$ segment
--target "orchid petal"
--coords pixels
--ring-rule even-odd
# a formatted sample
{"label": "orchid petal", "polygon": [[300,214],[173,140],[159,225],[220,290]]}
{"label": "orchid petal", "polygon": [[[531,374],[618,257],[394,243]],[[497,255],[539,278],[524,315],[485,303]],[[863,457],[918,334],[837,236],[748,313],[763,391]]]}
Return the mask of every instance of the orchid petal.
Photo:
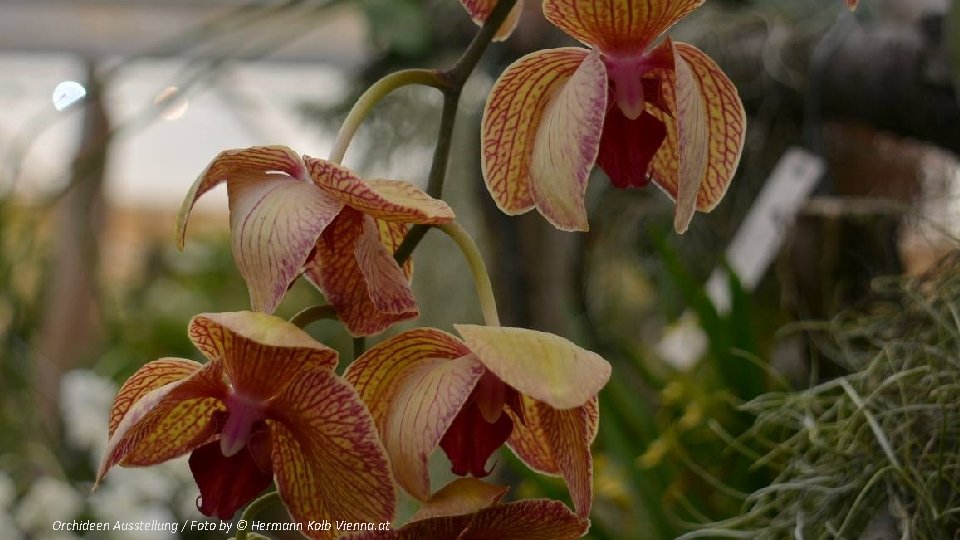
{"label": "orchid petal", "polygon": [[366,336],[378,334],[398,322],[418,316],[419,312],[415,304],[400,313],[387,313],[378,309],[373,298],[398,296],[391,291],[372,291],[370,286],[381,286],[380,281],[368,283],[357,257],[358,244],[363,234],[365,215],[351,208],[345,208],[318,240],[314,255],[304,268],[304,273],[308,280],[321,290],[329,303],[333,306],[342,322],[353,336]]}
{"label": "orchid petal", "polygon": [[294,178],[304,178],[305,171],[303,162],[298,154],[284,146],[257,146],[252,148],[227,150],[217,155],[195,181],[183,202],[177,218],[177,240],[179,249],[183,249],[185,234],[190,213],[197,199],[211,189],[223,182],[233,179],[262,179],[269,172],[276,171],[285,173]]}
{"label": "orchid petal", "polygon": [[336,351],[316,341],[300,328],[280,318],[256,312],[236,312],[232,313],[211,313],[198,315],[191,320],[188,331],[191,341],[211,360],[221,362],[226,376],[236,393],[248,400],[264,402],[277,395],[289,384],[297,378],[304,367],[315,366],[331,370],[337,365],[338,357]]}
{"label": "orchid petal", "polygon": [[[396,491],[390,475],[390,468],[385,451],[378,437],[376,427],[366,408],[353,388],[328,369],[307,368],[301,370],[299,375],[270,406],[267,423],[271,435],[273,468],[278,491],[292,518],[301,523],[317,520],[367,522],[373,521],[388,522],[394,518]],[[304,531],[310,539],[333,539],[337,533],[333,531]]]}
{"label": "orchid petal", "polygon": [[568,409],[582,405],[598,393],[610,377],[611,369],[610,364],[600,356],[577,346],[564,338],[548,333],[519,328],[505,328],[470,325],[454,325],[468,346],[485,366],[507,384],[521,393],[548,404],[557,409]]}
{"label": "orchid petal", "polygon": [[404,332],[373,346],[347,368],[344,376],[356,390],[369,409],[381,433],[386,427],[390,405],[407,373],[421,362],[434,358],[456,359],[472,353],[458,338],[445,332],[431,328],[419,328]]}
{"label": "orchid petal", "polygon": [[170,383],[185,379],[202,368],[202,364],[189,360],[174,358],[163,358],[146,364],[124,382],[113,402],[111,410],[109,425],[109,435],[113,435],[123,418],[131,407],[147,394]]}
{"label": "orchid petal", "polygon": [[427,458],[439,444],[440,440],[466,401],[484,371],[483,367],[460,341],[446,333],[432,329],[418,329],[400,334],[375,346],[350,365],[345,375],[369,408],[387,448],[399,484],[414,497],[425,501],[429,496],[429,480]]}
{"label": "orchid petal", "polygon": [[[497,3],[497,0],[461,0],[461,3],[471,16],[473,21],[479,25],[484,23]],[[493,38],[494,41],[502,41],[508,38],[514,31],[519,21],[523,8],[523,0],[518,0]]]}
{"label": "orchid petal", "polygon": [[859,0],[845,0],[845,2],[847,6],[850,11],[854,11],[857,7],[859,2]]}
{"label": "orchid petal", "polygon": [[[380,233],[381,239],[390,254],[394,254],[403,242],[410,228],[408,224],[380,220],[376,220]],[[401,266],[408,280],[411,279],[413,271],[413,257],[407,257],[406,261]]]}
{"label": "orchid petal", "polygon": [[322,231],[330,224],[342,208],[343,204],[311,183],[281,175],[269,175],[254,179],[238,179],[228,183],[231,229],[235,261],[248,287],[253,310],[273,313],[292,283],[296,279]]}
{"label": "orchid petal", "polygon": [[594,0],[543,0],[543,13],[549,21],[573,37],[590,46],[598,47],[604,54],[642,54],[656,38],[665,32],[681,19],[703,4],[705,0],[609,0],[601,2]]}
{"label": "orchid petal", "polygon": [[[222,379],[219,363],[210,363],[194,371],[190,376],[163,385],[143,394],[131,405],[126,404],[126,397],[118,398],[118,402],[127,409],[110,436],[95,481],[100,481],[111,467],[117,464],[133,466],[153,465],[187,453],[210,440],[215,434],[216,426],[213,420],[214,413],[225,410],[222,399],[226,392]],[[149,364],[140,370],[148,372],[154,368]],[[164,359],[161,369],[169,366],[169,359]],[[147,376],[134,374],[137,378],[143,380]]]}
{"label": "orchid petal", "polygon": [[364,216],[362,227],[363,231],[356,244],[355,253],[358,266],[366,282],[371,300],[378,311],[389,314],[403,314],[417,311],[417,304],[407,276],[395,260],[392,252],[384,245],[381,230],[372,217]]}
{"label": "orchid petal", "polygon": [[499,502],[509,490],[509,487],[492,484],[475,478],[457,478],[433,494],[410,519],[410,522],[441,516],[449,516],[467,514],[483,509]]}
{"label": "orchid petal", "polygon": [[676,83],[664,85],[664,98],[669,110],[676,110],[676,120],[656,109],[648,109],[667,126],[667,137],[650,165],[653,181],[678,203],[674,226],[679,233],[685,231],[695,211],[708,212],[719,203],[728,188],[737,168],[744,144],[746,119],[744,108],[734,85],[714,62],[703,52],[688,44],[675,43],[676,61]]}
{"label": "orchid petal", "polygon": [[331,195],[348,206],[379,219],[407,223],[439,224],[452,221],[456,215],[445,202],[431,197],[408,182],[393,180],[377,180],[365,181],[347,168],[328,161],[304,156],[305,164],[314,182]]}
{"label": "orchid petal", "polygon": [[[501,210],[510,215],[522,214],[537,206],[532,186],[531,171],[539,128],[553,96],[572,78],[589,54],[586,50],[575,48],[563,48],[535,52],[521,58],[506,68],[491,90],[484,111],[481,130],[482,158],[481,165],[487,188]],[[591,132],[594,126],[577,126],[577,132]]]}
{"label": "orchid petal", "polygon": [[393,398],[388,420],[382,435],[399,484],[414,497],[423,500],[429,498],[430,488],[428,460],[468,399],[477,382],[485,370],[472,354],[452,360],[439,358],[420,360],[415,368],[409,367]]}
{"label": "orchid petal", "polygon": [[599,423],[598,401],[595,397],[582,406],[567,410],[557,410],[544,403],[534,401],[527,398],[524,402],[525,424],[516,423],[508,445],[518,457],[534,470],[546,474],[563,476],[579,515],[588,517],[592,503],[592,458],[590,446],[596,435]]}
{"label": "orchid petal", "polygon": [[531,499],[488,507],[473,514],[436,517],[412,522],[395,531],[365,533],[352,538],[356,540],[501,540],[572,540],[582,537],[589,527],[589,522],[572,513],[562,502],[543,499]]}
{"label": "orchid petal", "polygon": [[533,196],[540,211],[548,221],[561,230],[588,230],[588,225],[584,199],[589,176],[598,155],[608,97],[606,69],[598,54],[594,51],[587,55],[571,78],[555,93],[545,111],[535,139],[530,173]]}

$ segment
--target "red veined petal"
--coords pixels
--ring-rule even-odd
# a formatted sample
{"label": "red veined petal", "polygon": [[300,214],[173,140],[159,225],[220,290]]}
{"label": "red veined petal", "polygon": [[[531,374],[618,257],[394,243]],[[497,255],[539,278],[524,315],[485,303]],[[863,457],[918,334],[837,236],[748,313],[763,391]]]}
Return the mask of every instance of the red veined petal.
{"label": "red veined petal", "polygon": [[300,328],[280,318],[257,312],[234,312],[230,313],[208,313],[198,315],[191,320],[188,331],[191,340],[208,358],[222,363],[224,374],[232,386],[234,391],[246,400],[264,402],[277,395],[309,365],[332,370],[338,362],[338,355],[336,351],[316,341]]}
{"label": "red veined petal", "polygon": [[652,180],[677,202],[675,226],[678,232],[685,231],[694,211],[709,212],[719,203],[728,188],[735,173],[743,149],[746,125],[745,112],[735,86],[715,63],[703,52],[688,44],[675,43],[676,59],[676,78],[664,87],[664,99],[669,110],[676,111],[676,120],[656,109],[649,110],[667,126],[667,137],[651,163]]}
{"label": "red veined petal", "polygon": [[[395,254],[405,238],[410,228],[408,224],[380,220],[376,220],[380,232],[381,238],[389,253]],[[402,266],[404,273],[409,281],[411,280],[414,266],[413,257],[408,257]]]}
{"label": "red veined petal", "polygon": [[355,540],[548,540],[572,540],[582,537],[589,527],[589,522],[572,513],[562,502],[542,499],[533,499],[492,506],[472,514],[436,517],[412,522],[395,531],[366,533],[356,536]]}
{"label": "red veined petal", "polygon": [[[390,457],[396,479],[405,490],[417,499],[426,500],[430,492],[430,480],[428,466],[428,459],[438,445],[442,446],[461,418],[472,391],[485,370],[474,355],[470,354],[456,359],[434,358],[425,358],[406,368],[406,372],[396,385],[395,392],[389,398],[391,402],[387,420],[381,435]],[[482,445],[482,441],[476,440],[476,445]]]}
{"label": "red veined petal", "polygon": [[[470,15],[473,21],[479,25],[484,23],[493,9],[497,5],[497,0],[461,0],[461,3]],[[518,0],[494,37],[494,41],[501,41],[507,39],[515,29],[519,21],[523,8],[523,0]]]}
{"label": "red veined petal", "polygon": [[607,106],[608,90],[606,69],[597,52],[591,52],[562,87],[558,87],[545,110],[535,138],[530,173],[531,190],[538,209],[554,226],[562,230],[588,230],[588,225],[584,199],[588,179],[598,154]]}
{"label": "red veined petal", "polygon": [[449,516],[467,514],[483,509],[499,502],[509,490],[509,487],[492,484],[475,478],[457,478],[433,494],[410,519],[410,522],[441,516]]}
{"label": "red veined petal", "polygon": [[[352,387],[329,370],[310,367],[301,371],[299,375],[271,405],[267,413],[272,447],[272,460],[278,492],[293,519],[301,523],[319,520],[365,522],[390,522],[394,517],[396,492],[385,450],[379,439],[373,419]],[[336,529],[329,531],[303,531],[310,539],[333,539],[337,534]]]}
{"label": "red veined petal", "polygon": [[145,365],[124,382],[113,402],[111,410],[109,425],[109,435],[113,435],[129,408],[150,392],[166,385],[186,378],[198,371],[202,368],[202,364],[189,360],[174,358],[162,358]]}
{"label": "red veined petal", "polygon": [[282,175],[269,175],[254,179],[237,179],[228,183],[228,187],[233,254],[238,268],[248,287],[252,309],[272,313],[279,304],[291,284],[300,273],[319,236],[343,208],[343,204],[313,184]]}
{"label": "red veined petal", "polygon": [[543,12],[547,19],[573,37],[588,45],[598,47],[603,53],[611,55],[635,55],[643,53],[657,37],[665,32],[681,19],[703,4],[705,0],[543,0]]}
{"label": "red veined petal", "polygon": [[403,314],[418,311],[417,304],[407,276],[395,260],[392,252],[384,243],[380,228],[371,216],[363,216],[362,232],[357,242],[355,250],[356,261],[366,283],[371,301],[378,311],[389,314]]}
{"label": "red veined petal", "polygon": [[470,350],[457,338],[443,331],[431,328],[419,328],[404,332],[373,346],[360,357],[348,366],[344,376],[356,390],[369,409],[381,433],[385,430],[392,398],[399,390],[399,386],[408,372],[423,362],[438,358],[451,360],[472,354]]}
{"label": "red veined petal", "polygon": [[304,160],[307,168],[315,183],[327,192],[348,206],[379,219],[407,223],[417,223],[434,224],[450,222],[456,216],[445,202],[431,197],[408,182],[393,180],[375,180],[365,181],[347,168],[325,160],[305,156]]}
{"label": "red veined petal", "polygon": [[553,334],[520,328],[508,328],[471,325],[454,325],[466,344],[478,357],[485,366],[504,382],[521,393],[545,402],[558,409],[568,409],[582,405],[597,394],[610,377],[611,369],[610,364],[600,356],[577,346],[568,340]]}
{"label": "red veined petal", "polygon": [[179,248],[182,249],[189,215],[197,199],[211,189],[223,182],[235,179],[262,179],[268,172],[275,171],[285,173],[294,178],[305,179],[305,171],[303,162],[298,154],[284,146],[256,146],[250,148],[229,150],[219,153],[200,175],[194,183],[183,202],[177,218],[177,240]]}
{"label": "red veined petal", "polygon": [[321,290],[329,303],[336,311],[339,318],[353,336],[366,336],[378,334],[398,322],[417,317],[419,313],[416,305],[400,313],[386,313],[378,309],[372,298],[381,292],[372,292],[357,259],[357,246],[363,232],[364,214],[351,208],[346,208],[321,236],[317,243],[314,255],[305,266],[304,273],[308,280]]}
{"label": "red veined petal", "polygon": [[230,457],[224,457],[220,450],[219,442],[213,441],[194,450],[189,459],[189,465],[200,492],[199,509],[204,515],[229,521],[240,507],[245,505],[272,484],[273,478],[272,471],[262,471],[249,451],[245,449]]}
{"label": "red veined petal", "polygon": [[[552,99],[571,79],[589,55],[588,51],[577,48],[563,48],[535,52],[525,56],[510,65],[496,82],[487,100],[483,115],[481,131],[481,165],[487,188],[501,210],[510,215],[521,214],[537,206],[531,178],[537,137]],[[586,125],[576,126],[576,132],[592,133],[598,126]],[[566,178],[562,181],[580,182],[579,178]],[[583,77],[596,69],[589,67]],[[571,90],[570,94],[576,95],[579,91]],[[605,76],[602,83],[606,87]]]}
{"label": "red veined petal", "polygon": [[592,504],[592,457],[590,446],[597,433],[599,422],[599,401],[595,398],[580,407],[567,410],[557,410],[544,403],[528,399],[524,399],[525,424],[517,423],[508,444],[517,456],[533,469],[545,474],[560,475],[564,478],[578,514],[584,517],[589,515]]}
{"label": "red veined petal", "polygon": [[[143,394],[125,412],[109,438],[96,478],[98,483],[113,465],[138,466],[153,465],[187,453],[210,440],[216,433],[216,426],[213,417],[216,412],[226,410],[222,400],[227,391],[222,380],[222,371],[219,363],[209,363],[185,378],[168,383]],[[140,370],[150,370],[149,365]]]}
{"label": "red veined petal", "polygon": [[374,346],[348,367],[345,377],[355,388],[370,411],[390,455],[395,474],[401,486],[415,497],[425,501],[429,495],[429,478],[425,459],[433,451],[470,394],[483,372],[482,366],[472,357],[472,353],[455,337],[436,329],[421,328],[402,333]]}

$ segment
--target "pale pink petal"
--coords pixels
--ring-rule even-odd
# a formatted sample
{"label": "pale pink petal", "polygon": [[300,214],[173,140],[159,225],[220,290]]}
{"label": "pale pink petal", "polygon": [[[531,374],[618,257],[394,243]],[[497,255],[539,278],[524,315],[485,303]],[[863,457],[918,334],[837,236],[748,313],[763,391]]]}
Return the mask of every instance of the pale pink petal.
{"label": "pale pink petal", "polygon": [[233,252],[237,265],[247,284],[253,309],[270,313],[274,311],[293,281],[299,275],[319,236],[341,210],[344,205],[313,184],[281,175],[269,175],[259,178],[234,180],[228,184]]}
{"label": "pale pink petal", "polygon": [[293,178],[305,179],[305,171],[303,162],[298,154],[284,146],[257,146],[249,148],[229,150],[219,153],[199,176],[185,198],[177,217],[177,240],[179,248],[183,248],[188,219],[191,211],[198,198],[208,191],[221,183],[236,179],[261,179],[269,172],[282,172]]}
{"label": "pale pink petal", "polygon": [[419,309],[407,276],[395,260],[392,253],[384,243],[380,229],[372,216],[363,216],[363,231],[356,244],[355,253],[357,264],[367,284],[371,301],[379,312],[392,314],[403,314]]}
{"label": "pale pink petal", "polygon": [[588,51],[578,48],[564,48],[538,51],[523,57],[505,69],[491,91],[484,110],[481,129],[481,167],[488,190],[501,210],[510,215],[522,214],[536,206],[531,186],[531,168],[538,131],[552,97],[569,81],[588,55]]}
{"label": "pale pink petal", "polygon": [[532,193],[538,209],[554,226],[562,230],[588,230],[588,225],[584,199],[588,179],[598,154],[608,96],[606,69],[598,54],[594,51],[588,54],[571,78],[554,94],[544,113],[535,139],[530,172]]}

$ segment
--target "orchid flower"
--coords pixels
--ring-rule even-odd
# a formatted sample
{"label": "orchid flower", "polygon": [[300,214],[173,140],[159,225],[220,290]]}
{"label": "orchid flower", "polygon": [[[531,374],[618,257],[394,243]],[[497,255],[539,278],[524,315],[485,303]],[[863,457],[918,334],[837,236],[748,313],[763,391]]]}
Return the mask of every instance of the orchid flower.
{"label": "orchid flower", "polygon": [[349,367],[345,375],[370,409],[391,461],[395,478],[404,489],[419,500],[428,500],[430,490],[427,458],[439,445],[450,459],[454,474],[483,477],[489,474],[485,462],[505,441],[524,462],[542,473],[564,476],[579,515],[588,516],[592,500],[592,457],[589,449],[598,429],[598,393],[610,377],[611,367],[603,358],[553,334],[518,328],[455,325],[463,340],[436,329],[423,328],[402,333],[371,348]]}
{"label": "orchid flower", "polygon": [[588,230],[584,199],[587,181],[595,162],[618,188],[643,187],[651,180],[676,202],[674,225],[678,233],[686,230],[696,210],[707,212],[714,208],[724,195],[736,170],[744,143],[745,113],[735,86],[707,55],[693,46],[666,38],[655,46],[655,41],[678,21],[701,5],[704,0],[543,0],[545,18],[589,47],[542,50],[523,57],[504,70],[488,97],[482,122],[482,167],[486,185],[500,208],[508,214],[520,214],[535,208],[561,230]]}
{"label": "orchid flower", "polygon": [[[475,23],[482,25],[496,6],[499,0],[459,0],[470,15]],[[493,41],[501,41],[507,39],[513,32],[517,26],[523,9],[524,0],[518,0],[495,35]]]}
{"label": "orchid flower", "polygon": [[347,169],[325,160],[301,156],[284,146],[265,146],[221,152],[202,173],[183,202],[178,219],[178,242],[182,249],[189,215],[197,199],[222,181],[227,183],[234,258],[247,284],[253,310],[272,313],[301,271],[322,292],[353,336],[375,335],[397,322],[418,316],[418,307],[409,283],[413,263],[408,261],[401,269],[392,256],[405,235],[409,224],[422,223],[434,224],[452,221],[455,215],[446,203],[433,199],[407,182],[388,180],[365,181]]}
{"label": "orchid flower", "polygon": [[482,540],[495,538],[499,540],[572,540],[584,536],[590,523],[579,517],[558,501],[541,499],[527,500],[505,504],[498,504],[508,489],[473,479],[461,478],[452,482],[434,494],[404,526],[395,531],[366,533],[355,536],[352,540]]}
{"label": "orchid flower", "polygon": [[[395,490],[385,452],[369,413],[354,390],[333,372],[339,355],[290,323],[260,312],[200,314],[191,321],[188,333],[195,346],[210,360],[205,364],[177,358],[164,358],[146,364],[125,382],[114,401],[109,424],[109,440],[97,476],[98,484],[113,466],[148,466],[190,453],[189,464],[200,491],[199,510],[206,515],[226,520],[275,481],[278,492],[293,519],[301,523],[318,520],[391,521],[395,506]],[[335,532],[307,532],[312,539],[329,539]]]}
{"label": "orchid flower", "polygon": [[860,0],[845,0],[845,2],[848,8],[852,11],[853,11],[857,8],[859,1]]}

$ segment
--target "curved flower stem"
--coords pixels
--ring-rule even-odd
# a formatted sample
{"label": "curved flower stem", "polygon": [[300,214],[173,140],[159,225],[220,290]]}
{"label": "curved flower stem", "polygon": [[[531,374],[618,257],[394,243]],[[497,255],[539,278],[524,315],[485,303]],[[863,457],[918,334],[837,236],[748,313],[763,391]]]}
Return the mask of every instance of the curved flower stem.
{"label": "curved flower stem", "polygon": [[[498,30],[516,3],[516,0],[499,0],[482,27],[475,36],[466,50],[453,67],[438,75],[448,83],[443,90],[444,98],[440,129],[428,179],[427,193],[434,198],[441,198],[446,174],[460,97],[464,85]],[[429,229],[430,225],[414,225],[395,252],[395,259],[401,264],[410,256]]]}
{"label": "curved flower stem", "polygon": [[241,516],[241,521],[245,521],[248,525],[242,531],[238,529],[235,540],[247,540],[247,533],[251,522],[256,515],[265,508],[276,502],[280,501],[278,492],[274,490],[260,497],[254,501],[246,508]]}
{"label": "curved flower stem", "polygon": [[316,321],[324,319],[337,320],[338,316],[332,305],[315,305],[304,309],[292,317],[289,321],[300,328],[304,328]]}
{"label": "curved flower stem", "polygon": [[351,141],[362,123],[374,107],[378,103],[387,95],[398,88],[409,85],[417,84],[429,86],[445,91],[449,86],[445,77],[435,70],[423,69],[407,69],[388,74],[368,88],[360,97],[349,112],[340,129],[328,160],[334,163],[340,164]]}
{"label": "curved flower stem", "polygon": [[463,253],[472,272],[485,323],[489,327],[499,327],[500,323],[491,282],[483,259],[473,239],[459,223],[453,222],[436,226],[455,241]]}

